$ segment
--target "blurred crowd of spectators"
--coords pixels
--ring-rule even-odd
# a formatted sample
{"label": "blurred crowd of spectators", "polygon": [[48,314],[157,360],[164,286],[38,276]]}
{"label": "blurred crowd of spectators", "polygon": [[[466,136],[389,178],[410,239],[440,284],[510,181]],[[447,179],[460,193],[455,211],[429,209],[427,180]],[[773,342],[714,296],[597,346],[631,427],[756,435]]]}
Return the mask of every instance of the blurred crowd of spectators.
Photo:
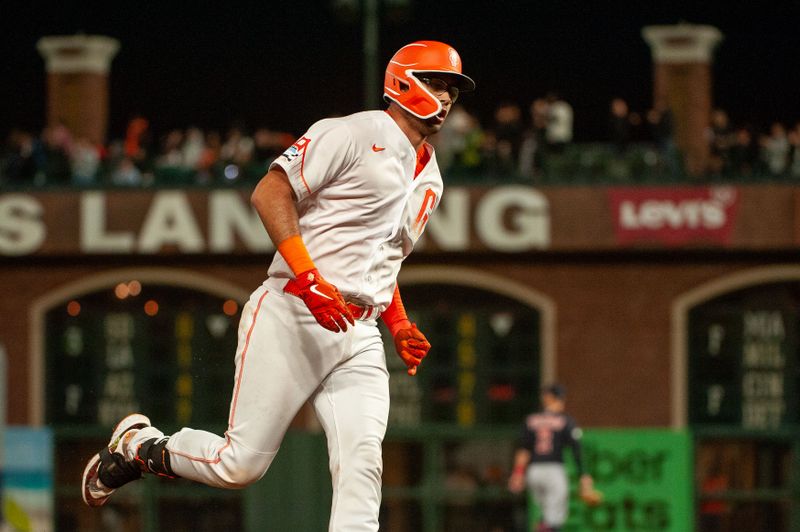
{"label": "blurred crowd of spectators", "polygon": [[[601,142],[573,143],[573,111],[571,105],[555,94],[533,100],[527,110],[527,117],[521,105],[505,102],[497,106],[491,123],[484,125],[464,109],[456,106],[439,134],[432,138],[441,165],[457,175],[473,175],[483,177],[517,176],[534,182],[605,181],[688,180],[682,156],[675,142],[673,118],[668,108],[653,108],[640,113],[631,111],[625,99],[615,97],[609,104],[607,131]],[[706,133],[710,156],[705,174],[700,179],[800,178],[800,121],[789,130],[783,123],[773,123],[766,132],[747,125],[733,125],[724,109],[714,109]]]}
{"label": "blurred crowd of spectators", "polygon": [[[518,103],[499,103],[490,119],[483,121],[460,105],[454,106],[441,132],[430,139],[436,145],[438,162],[448,178],[471,180],[516,179],[536,183],[581,181],[586,182],[616,181],[623,182],[684,180],[682,157],[674,141],[672,116],[668,109],[651,109],[639,114],[630,110],[626,101],[616,97],[609,104],[607,133],[601,142],[573,143],[573,107],[555,93],[534,100],[525,111]],[[0,157],[0,185],[21,186],[124,186],[219,185],[258,181],[271,161],[294,142],[294,134],[262,128],[249,130],[243,125],[233,125],[224,133],[192,127],[156,134],[146,118],[138,116],[130,120],[124,137],[101,147],[71,133],[65,125],[48,126],[38,135],[17,128],[9,134]],[[762,132],[746,125],[733,125],[725,111],[717,108],[712,114],[707,131],[710,155],[705,179],[800,178],[800,122],[789,129],[778,121]]]}
{"label": "blurred crowd of spectators", "polygon": [[263,176],[269,163],[295,141],[291,134],[257,127],[252,133],[242,125],[233,125],[223,134],[216,130],[204,131],[199,128],[173,129],[156,138],[146,118],[138,116],[129,121],[124,139],[112,140],[108,145],[96,145],[85,138],[73,135],[65,125],[46,126],[40,136],[16,128],[10,133],[0,163],[0,183],[22,186],[92,186],[215,185],[255,182]]}

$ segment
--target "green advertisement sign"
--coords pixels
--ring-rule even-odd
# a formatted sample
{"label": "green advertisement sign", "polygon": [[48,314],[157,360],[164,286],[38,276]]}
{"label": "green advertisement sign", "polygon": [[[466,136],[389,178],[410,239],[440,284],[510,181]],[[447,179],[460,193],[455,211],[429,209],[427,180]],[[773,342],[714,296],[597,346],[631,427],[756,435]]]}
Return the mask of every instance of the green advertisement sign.
{"label": "green advertisement sign", "polygon": [[[586,430],[583,439],[584,468],[594,477],[596,488],[604,494],[603,502],[599,506],[589,507],[581,502],[577,494],[578,479],[572,462],[568,461],[571,495],[568,521],[562,530],[578,532],[611,531],[664,531],[685,532],[693,530],[693,494],[691,438],[688,433],[661,429],[619,430]],[[539,520],[539,509],[529,500],[531,531]]]}

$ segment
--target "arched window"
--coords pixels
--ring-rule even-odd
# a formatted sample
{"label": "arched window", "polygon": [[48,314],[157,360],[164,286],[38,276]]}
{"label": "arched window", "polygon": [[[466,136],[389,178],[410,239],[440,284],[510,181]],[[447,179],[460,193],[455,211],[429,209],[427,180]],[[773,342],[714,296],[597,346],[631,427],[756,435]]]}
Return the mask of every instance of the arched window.
{"label": "arched window", "polygon": [[688,419],[696,439],[696,457],[698,525],[700,530],[789,530],[797,519],[792,513],[793,484],[797,469],[797,430],[800,414],[800,281],[767,282],[736,288],[696,304],[688,311]]}
{"label": "arched window", "polygon": [[[554,307],[549,299],[523,285],[481,271],[452,266],[407,268],[400,279],[400,290],[409,315],[433,346],[414,377],[409,377],[387,332],[384,338],[390,377],[391,404],[389,430],[384,446],[384,485],[381,523],[389,530],[490,530],[496,527],[505,529],[513,527],[514,507],[505,485],[512,461],[513,450],[525,415],[538,407],[540,383],[553,378]],[[465,498],[484,501],[482,505],[464,504]]]}
{"label": "arched window", "polygon": [[[158,479],[148,478],[115,496],[101,511],[90,511],[79,503],[81,473],[87,460],[108,442],[111,431],[120,418],[135,411],[147,414],[155,425],[170,433],[186,425],[222,433],[227,423],[234,370],[238,323],[242,292],[207,278],[190,279],[183,273],[143,272],[143,274],[111,272],[64,287],[33,306],[41,312],[37,320],[44,380],[43,400],[44,422],[53,429],[55,438],[56,528],[60,530],[93,530],[103,528],[110,519],[122,528],[147,530],[200,529],[236,530],[243,528],[243,497],[241,492],[218,493],[203,486],[168,482],[158,486]],[[179,515],[168,509],[178,506],[182,509]]]}
{"label": "arched window", "polygon": [[537,405],[540,379],[540,311],[507,296],[472,286],[435,283],[420,283],[404,286],[401,291],[409,309],[409,316],[432,343],[432,348],[413,381],[414,390],[402,376],[406,368],[394,353],[395,349],[390,337],[385,337],[390,370],[399,375],[392,379],[393,421],[409,426],[433,423],[443,423],[466,427],[481,425],[517,423]]}

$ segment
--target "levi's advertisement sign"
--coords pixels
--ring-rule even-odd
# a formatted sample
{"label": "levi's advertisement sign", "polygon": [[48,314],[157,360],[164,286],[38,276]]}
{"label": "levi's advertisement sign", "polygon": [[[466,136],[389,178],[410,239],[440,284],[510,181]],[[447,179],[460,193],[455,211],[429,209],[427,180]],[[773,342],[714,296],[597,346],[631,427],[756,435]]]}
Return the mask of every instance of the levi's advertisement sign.
{"label": "levi's advertisement sign", "polygon": [[707,244],[724,245],[730,242],[738,205],[738,193],[735,187],[615,188],[608,191],[614,223],[616,242],[621,245],[641,243],[653,243],[674,246],[686,244]]}

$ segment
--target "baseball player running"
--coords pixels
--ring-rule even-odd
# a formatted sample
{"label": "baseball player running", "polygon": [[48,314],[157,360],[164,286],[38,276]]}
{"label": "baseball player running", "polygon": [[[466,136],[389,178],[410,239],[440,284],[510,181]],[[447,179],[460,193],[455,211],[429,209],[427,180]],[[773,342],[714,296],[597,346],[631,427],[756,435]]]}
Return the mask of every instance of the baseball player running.
{"label": "baseball player running", "polygon": [[518,494],[527,486],[541,510],[542,518],[538,530],[542,532],[558,532],[567,519],[569,498],[568,481],[563,458],[563,449],[570,445],[580,479],[580,493],[583,500],[589,504],[599,497],[599,492],[594,491],[592,476],[583,473],[583,467],[580,441],[582,433],[571,416],[565,414],[565,391],[562,385],[554,384],[542,389],[541,398],[543,410],[527,416],[518,448],[515,453],[513,470],[508,483],[509,490]]}
{"label": "baseball player running", "polygon": [[254,291],[243,308],[238,333],[234,382],[227,429],[223,437],[187,427],[168,437],[150,424],[148,417],[135,413],[121,420],[113,432],[109,444],[89,460],[83,475],[83,499],[90,507],[102,506],[115,490],[147,473],[165,477],[181,477],[221,488],[242,488],[262,478],[273,460],[290,423],[305,401],[310,400],[327,436],[333,496],[329,530],[378,530],[382,462],[381,449],[389,412],[388,375],[381,336],[377,326],[378,316],[390,328],[397,352],[413,376],[431,346],[425,337],[407,317],[396,281],[403,260],[408,256],[441,199],[443,186],[434,151],[425,139],[440,129],[460,91],[474,90],[474,81],[462,73],[461,59],[455,49],[439,41],[418,41],[402,47],[391,59],[385,71],[384,97],[389,107],[384,111],[367,111],[317,122],[274,162],[250,198],[277,250],[264,283]]}

